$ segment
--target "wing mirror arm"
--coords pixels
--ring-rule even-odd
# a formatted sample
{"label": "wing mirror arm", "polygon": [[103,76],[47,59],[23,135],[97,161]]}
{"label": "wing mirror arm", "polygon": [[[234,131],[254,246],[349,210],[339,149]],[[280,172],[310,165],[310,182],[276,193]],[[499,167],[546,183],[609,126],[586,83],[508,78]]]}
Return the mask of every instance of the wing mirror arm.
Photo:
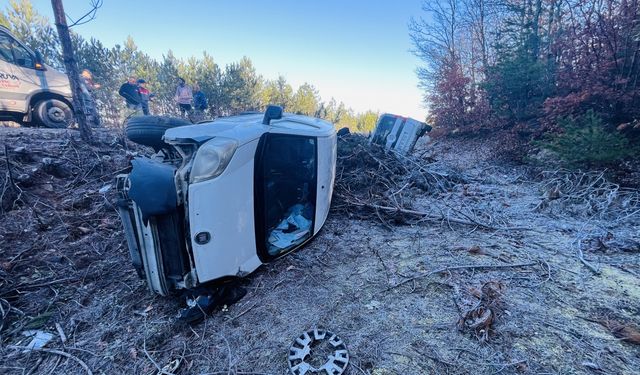
{"label": "wing mirror arm", "polygon": [[35,69],[38,70],[45,71],[46,69],[46,65],[45,67],[44,60],[42,55],[39,51],[35,51]]}
{"label": "wing mirror arm", "polygon": [[262,123],[265,125],[270,125],[271,120],[277,119],[281,119],[283,114],[283,108],[279,106],[273,105],[269,105],[266,109],[264,117]]}

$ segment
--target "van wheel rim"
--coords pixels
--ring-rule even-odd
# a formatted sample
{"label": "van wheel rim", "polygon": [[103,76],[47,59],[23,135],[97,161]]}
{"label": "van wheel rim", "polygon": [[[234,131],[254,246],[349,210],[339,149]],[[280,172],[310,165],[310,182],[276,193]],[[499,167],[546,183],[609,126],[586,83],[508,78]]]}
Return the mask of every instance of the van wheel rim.
{"label": "van wheel rim", "polygon": [[288,358],[288,363],[291,373],[295,375],[338,375],[343,374],[348,365],[349,357],[348,351],[343,341],[335,334],[327,330],[315,328],[302,334],[294,340],[289,349]]}
{"label": "van wheel rim", "polygon": [[58,122],[63,122],[65,119],[65,114],[63,110],[57,107],[52,107],[47,110],[47,116],[51,121]]}

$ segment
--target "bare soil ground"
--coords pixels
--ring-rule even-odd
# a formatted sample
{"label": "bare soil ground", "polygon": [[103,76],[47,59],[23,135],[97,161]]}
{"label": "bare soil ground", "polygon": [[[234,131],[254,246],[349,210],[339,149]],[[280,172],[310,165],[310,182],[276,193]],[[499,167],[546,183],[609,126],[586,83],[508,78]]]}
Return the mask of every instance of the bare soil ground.
{"label": "bare soil ground", "polygon": [[[619,188],[598,172],[580,173],[506,165],[492,159],[491,144],[484,141],[440,141],[417,151],[412,159],[400,159],[368,146],[355,136],[342,141],[333,210],[320,235],[304,249],[262,268],[244,280],[248,293],[239,303],[217,311],[202,323],[189,327],[174,322],[180,300],[152,295],[132,268],[114,203],[113,179],[133,152],[141,152],[112,132],[100,132],[97,145],[85,146],[74,131],[26,129],[0,129],[0,369],[1,373],[186,374],[287,374],[286,351],[294,338],[311,327],[324,327],[338,334],[346,343],[352,359],[347,374],[637,374],[640,366],[640,202],[638,190]],[[21,334],[26,330],[42,330],[54,336],[42,351],[24,351],[30,339]]]}

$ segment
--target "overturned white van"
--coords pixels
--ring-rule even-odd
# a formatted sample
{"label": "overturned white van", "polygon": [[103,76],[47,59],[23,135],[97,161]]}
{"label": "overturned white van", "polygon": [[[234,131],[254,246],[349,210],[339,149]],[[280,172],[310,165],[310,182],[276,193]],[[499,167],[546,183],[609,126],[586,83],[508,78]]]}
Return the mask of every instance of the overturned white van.
{"label": "overturned white van", "polygon": [[402,155],[406,155],[412,151],[419,137],[424,136],[426,132],[432,131],[432,127],[423,122],[411,118],[385,113],[380,116],[375,129],[370,138],[371,143],[377,144]]}
{"label": "overturned white van", "polygon": [[195,288],[203,284],[213,285],[248,274],[264,263],[271,262],[303,245],[319,232],[328,215],[335,176],[336,150],[336,134],[332,124],[320,119],[283,113],[280,108],[271,106],[265,114],[255,113],[223,118],[207,123],[185,125],[154,116],[143,116],[130,120],[128,131],[129,139],[154,147],[159,151],[156,158],[133,159],[131,173],[118,176],[119,208],[133,264],[153,292],[164,295],[180,290]]}

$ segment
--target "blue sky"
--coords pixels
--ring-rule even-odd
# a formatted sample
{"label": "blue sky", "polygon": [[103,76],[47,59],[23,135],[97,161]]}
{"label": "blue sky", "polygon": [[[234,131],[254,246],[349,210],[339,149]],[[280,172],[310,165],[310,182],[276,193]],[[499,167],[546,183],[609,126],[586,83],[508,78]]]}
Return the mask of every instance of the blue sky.
{"label": "blue sky", "polygon": [[[139,48],[154,57],[160,57],[171,49],[177,57],[185,58],[207,50],[221,66],[247,56],[252,60],[258,72],[270,80],[283,74],[295,88],[306,81],[312,84],[318,89],[323,101],[333,96],[359,112],[371,109],[424,119],[427,112],[423,107],[415,73],[419,60],[410,53],[411,46],[407,27],[410,17],[420,15],[420,0],[380,1],[350,0],[297,1],[291,0],[269,1],[247,1],[219,0],[215,1],[123,0],[105,0],[95,19],[87,24],[75,27],[74,30],[87,38],[96,37],[108,46],[122,44],[128,35],[132,36]],[[65,10],[72,19],[85,13],[89,6],[89,0],[64,0]],[[52,19],[50,0],[32,0],[38,11]]]}

